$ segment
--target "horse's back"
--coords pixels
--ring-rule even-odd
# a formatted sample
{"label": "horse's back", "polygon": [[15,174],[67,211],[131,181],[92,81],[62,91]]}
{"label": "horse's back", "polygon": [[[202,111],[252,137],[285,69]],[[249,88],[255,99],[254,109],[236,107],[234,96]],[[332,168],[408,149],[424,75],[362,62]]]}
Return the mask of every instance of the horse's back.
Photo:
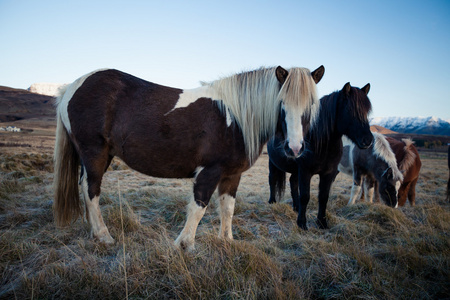
{"label": "horse's back", "polygon": [[191,178],[197,168],[219,161],[246,161],[242,136],[235,126],[228,126],[226,120],[220,110],[209,97],[200,97],[185,106],[176,107],[184,90],[159,85],[116,70],[103,70],[90,75],[76,91],[69,103],[67,109],[72,129],[73,138],[80,148],[87,149],[91,152],[100,152],[119,157],[132,168],[142,173],[156,177]]}
{"label": "horse's back", "polygon": [[406,183],[411,181],[417,178],[419,174],[421,167],[421,162],[419,154],[417,150],[412,141],[408,139],[398,140],[394,138],[390,137],[385,137],[389,143],[391,148],[395,155],[399,168],[404,174],[404,182]]}

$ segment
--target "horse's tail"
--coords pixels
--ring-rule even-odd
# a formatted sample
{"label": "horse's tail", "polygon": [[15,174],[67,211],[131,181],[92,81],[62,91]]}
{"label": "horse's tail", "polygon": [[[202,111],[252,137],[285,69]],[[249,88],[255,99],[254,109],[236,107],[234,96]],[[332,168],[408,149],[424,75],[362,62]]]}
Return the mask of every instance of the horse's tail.
{"label": "horse's tail", "polygon": [[61,90],[61,95],[56,99],[57,111],[57,119],[56,138],[54,154],[54,178],[53,182],[54,194],[54,206],[53,204],[54,215],[57,225],[61,226],[65,226],[70,224],[72,220],[78,218],[82,212],[78,186],[78,179],[80,159],[76,150],[62,121],[58,107],[65,90]]}
{"label": "horse's tail", "polygon": [[277,199],[281,200],[284,196],[285,187],[286,183],[286,174],[284,173],[276,177],[275,187],[276,199]]}
{"label": "horse's tail", "polygon": [[286,173],[283,171],[274,166],[270,168],[269,179],[270,186],[271,190],[274,194],[275,198],[270,200],[269,202],[272,203],[282,200],[284,194],[286,182]]}

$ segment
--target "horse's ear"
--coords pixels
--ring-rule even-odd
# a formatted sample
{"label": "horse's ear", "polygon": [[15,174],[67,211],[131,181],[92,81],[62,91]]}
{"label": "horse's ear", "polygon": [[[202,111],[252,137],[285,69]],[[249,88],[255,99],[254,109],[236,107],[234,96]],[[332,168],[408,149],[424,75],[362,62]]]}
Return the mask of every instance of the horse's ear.
{"label": "horse's ear", "polygon": [[393,172],[392,168],[389,167],[386,171],[386,175],[388,180],[392,180],[393,178]]}
{"label": "horse's ear", "polygon": [[345,95],[349,96],[351,88],[351,86],[350,82],[347,82],[344,86],[342,90],[345,94]]}
{"label": "horse's ear", "polygon": [[324,66],[322,65],[318,68],[312,72],[311,71],[311,75],[316,84],[321,80],[324,74],[325,70]]}
{"label": "horse's ear", "polygon": [[365,85],[362,89],[365,93],[367,95],[369,93],[370,89],[370,83],[369,83]]}
{"label": "horse's ear", "polygon": [[278,81],[283,85],[288,75],[289,74],[287,70],[286,70],[280,66],[279,65],[276,69],[276,77]]}

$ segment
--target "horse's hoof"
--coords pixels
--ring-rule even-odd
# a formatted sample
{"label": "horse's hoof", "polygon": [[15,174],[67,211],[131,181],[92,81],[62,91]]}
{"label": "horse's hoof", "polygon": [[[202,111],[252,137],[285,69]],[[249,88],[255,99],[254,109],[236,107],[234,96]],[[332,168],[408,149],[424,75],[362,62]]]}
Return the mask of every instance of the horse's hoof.
{"label": "horse's hoof", "polygon": [[99,237],[96,237],[99,242],[102,243],[106,245],[112,245],[116,242],[115,241],[108,233],[108,235],[104,235]]}
{"label": "horse's hoof", "polygon": [[303,230],[307,231],[308,229],[307,224],[306,226],[306,221],[305,223],[301,222],[297,222],[298,227]]}
{"label": "horse's hoof", "polygon": [[326,220],[316,220],[316,223],[320,229],[329,229],[328,225]]}
{"label": "horse's hoof", "polygon": [[177,239],[174,243],[175,247],[185,252],[193,252],[195,249],[195,244],[192,242],[191,242],[184,240]]}
{"label": "horse's hoof", "polygon": [[269,199],[269,204],[277,203],[276,202],[276,200],[274,199]]}

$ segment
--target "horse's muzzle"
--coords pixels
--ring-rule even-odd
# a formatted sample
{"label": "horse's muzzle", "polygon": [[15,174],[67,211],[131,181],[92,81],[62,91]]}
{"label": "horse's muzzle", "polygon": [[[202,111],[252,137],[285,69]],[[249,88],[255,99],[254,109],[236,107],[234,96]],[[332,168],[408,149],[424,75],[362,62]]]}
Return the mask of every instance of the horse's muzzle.
{"label": "horse's muzzle", "polygon": [[364,138],[360,140],[357,141],[357,146],[361,149],[366,149],[372,146],[372,145],[374,141],[373,137],[371,134],[370,138]]}
{"label": "horse's muzzle", "polygon": [[[303,142],[301,145],[299,149],[294,149],[294,150],[288,145],[290,144],[286,142],[284,146],[284,150],[287,157],[290,158],[295,159],[301,156],[302,152],[303,154],[304,147]],[[296,150],[296,153],[293,151]]]}

